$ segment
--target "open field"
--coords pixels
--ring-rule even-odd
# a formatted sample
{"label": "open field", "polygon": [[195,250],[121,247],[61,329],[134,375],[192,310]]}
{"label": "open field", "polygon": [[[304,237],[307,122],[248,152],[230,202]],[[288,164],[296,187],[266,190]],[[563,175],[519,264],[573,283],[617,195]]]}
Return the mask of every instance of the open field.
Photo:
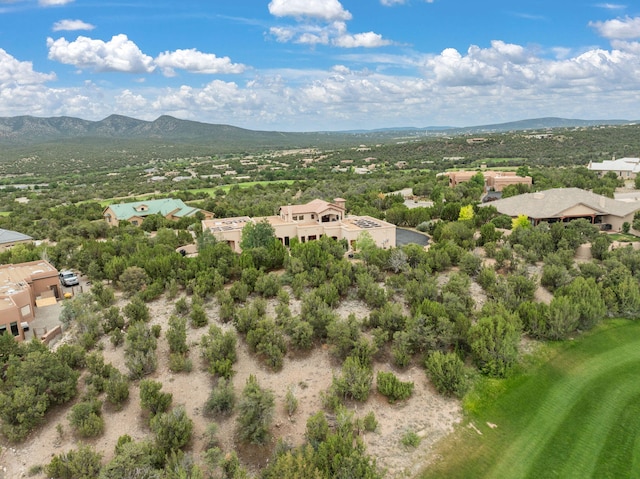
{"label": "open field", "polygon": [[476,396],[467,398],[467,419],[457,431],[440,445],[438,457],[446,458],[432,465],[422,474],[421,479],[442,478],[489,478],[493,479],[526,478],[613,478],[638,477],[640,461],[640,442],[636,436],[640,425],[640,382],[636,379],[640,363],[640,323],[623,320],[612,320],[579,340],[545,347],[542,354],[548,358],[521,375],[505,381],[487,381]]}
{"label": "open field", "polygon": [[264,180],[266,181],[254,181],[239,183],[225,185],[208,188],[189,189],[188,191],[192,193],[198,193],[205,192],[210,195],[213,195],[216,191],[221,190],[227,193],[232,187],[236,186],[240,188],[246,188],[258,185],[277,184],[293,184],[295,180],[276,180],[270,181]]}

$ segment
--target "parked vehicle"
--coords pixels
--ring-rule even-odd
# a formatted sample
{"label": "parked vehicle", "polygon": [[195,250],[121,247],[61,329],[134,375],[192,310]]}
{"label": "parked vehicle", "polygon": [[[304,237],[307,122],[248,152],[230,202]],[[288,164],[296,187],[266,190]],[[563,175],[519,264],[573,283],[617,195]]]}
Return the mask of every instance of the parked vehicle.
{"label": "parked vehicle", "polygon": [[66,270],[59,273],[60,281],[63,286],[74,286],[79,284],[79,282],[78,278],[74,272],[69,270]]}

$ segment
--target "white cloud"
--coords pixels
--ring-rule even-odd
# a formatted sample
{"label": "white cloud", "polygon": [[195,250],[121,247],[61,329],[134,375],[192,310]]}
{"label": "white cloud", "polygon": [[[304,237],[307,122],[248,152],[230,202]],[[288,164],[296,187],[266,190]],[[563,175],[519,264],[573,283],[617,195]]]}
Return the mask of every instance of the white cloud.
{"label": "white cloud", "polygon": [[175,68],[186,70],[193,73],[214,74],[236,74],[244,72],[245,66],[241,64],[236,64],[232,63],[229,57],[218,57],[214,54],[203,53],[193,49],[180,49],[175,51],[161,53],[155,60],[155,64],[158,65],[166,76],[175,76]]}
{"label": "white cloud", "polygon": [[381,5],[385,6],[389,6],[402,5],[406,3],[406,0],[380,0]]}
{"label": "white cloud", "polygon": [[613,10],[621,10],[626,9],[626,5],[621,4],[603,3],[602,3],[597,5],[599,7],[604,9]]}
{"label": "white cloud", "polygon": [[38,0],[39,5],[44,6],[60,6],[68,4],[73,2],[75,0]]}
{"label": "white cloud", "polygon": [[348,34],[340,36],[333,40],[333,44],[340,47],[347,48],[365,47],[370,48],[389,45],[393,42],[383,39],[382,36],[373,32],[367,32],[352,35]]}
{"label": "white cloud", "polygon": [[126,35],[120,33],[107,42],[82,36],[71,42],[67,41],[64,37],[54,40],[48,37],[47,44],[49,50],[48,59],[75,66],[82,69],[87,68],[99,72],[152,73],[154,69],[153,60],[150,56],[143,54],[134,42],[130,41]]}
{"label": "white cloud", "polygon": [[87,30],[91,30],[95,29],[95,26],[80,20],[65,19],[60,21],[56,22],[53,27],[53,31],[70,31]]}
{"label": "white cloud", "polygon": [[589,26],[593,27],[603,37],[611,39],[629,39],[640,38],[640,17],[626,17],[622,19],[615,19],[602,22],[590,22]]}
{"label": "white cloud", "polygon": [[25,85],[35,85],[44,83],[56,79],[55,73],[46,74],[34,71],[32,62],[18,60],[9,54],[4,50],[0,48],[0,87],[5,88],[10,88],[14,86]]}
{"label": "white cloud", "polygon": [[339,0],[273,0],[268,4],[269,11],[273,16],[280,17],[311,18],[323,20],[329,22],[350,20],[352,17],[351,13],[344,9]]}

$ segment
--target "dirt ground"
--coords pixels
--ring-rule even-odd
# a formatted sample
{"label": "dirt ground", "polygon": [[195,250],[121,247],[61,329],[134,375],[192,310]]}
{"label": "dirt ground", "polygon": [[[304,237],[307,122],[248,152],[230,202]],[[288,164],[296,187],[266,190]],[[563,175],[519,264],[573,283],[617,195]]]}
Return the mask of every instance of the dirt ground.
{"label": "dirt ground", "polygon": [[[434,443],[450,432],[462,418],[460,402],[437,394],[429,382],[422,367],[416,364],[398,372],[391,364],[376,364],[376,368],[394,372],[402,381],[414,381],[414,394],[406,401],[391,405],[374,390],[367,402],[349,405],[357,417],[362,417],[370,411],[374,412],[379,424],[378,431],[363,435],[368,452],[386,472],[385,477],[394,478],[415,476],[428,460]],[[261,387],[271,389],[276,396],[276,412],[272,430],[274,437],[284,439],[294,446],[304,442],[304,433],[308,417],[322,409],[321,394],[331,383],[333,374],[339,372],[339,364],[331,356],[325,345],[305,355],[287,356],[282,370],[276,373],[265,367],[248,350],[243,341],[238,340],[238,360],[234,367],[233,383],[238,397],[251,373],[255,375]],[[168,346],[163,334],[158,343],[158,370],[150,377],[163,383],[163,391],[173,393],[173,405],[184,405],[189,416],[194,422],[194,432],[188,449],[198,460],[204,452],[205,429],[213,420],[203,416],[202,411],[212,387],[212,378],[203,368],[197,344],[207,328],[196,329],[188,328],[188,341],[194,368],[190,373],[172,373],[168,367]],[[36,430],[22,444],[2,444],[0,455],[0,479],[26,478],[32,466],[47,464],[53,456],[77,447],[81,441],[74,437],[67,418],[72,403],[48,412],[46,423]],[[105,420],[105,434],[91,440],[84,440],[102,454],[104,462],[113,457],[115,444],[121,435],[126,434],[137,440],[147,437],[150,432],[139,405],[139,389],[136,381],[130,388],[130,398],[121,411],[116,411],[107,404],[102,407]],[[273,445],[262,447],[238,447],[234,438],[237,418],[231,417],[218,421],[218,439],[224,452],[237,451],[242,462],[254,472],[270,458]],[[160,324],[164,334],[174,303],[162,298],[149,304],[153,324]],[[126,375],[123,345],[115,349],[105,337],[103,344],[104,362],[111,363]],[[362,319],[370,313],[361,301],[347,300],[337,310],[345,318],[351,313]],[[298,400],[298,409],[292,418],[285,412],[284,400],[288,387],[292,387]],[[401,439],[408,430],[421,436],[420,446],[409,450],[401,444]],[[232,327],[218,322],[218,306],[212,301],[207,311],[210,324],[218,324],[224,329]],[[300,303],[293,298],[289,307],[294,315],[299,313]],[[62,436],[58,432],[57,424],[62,426]],[[267,310],[273,314],[273,302]],[[44,478],[44,473],[30,477]],[[85,387],[81,377],[80,388]]]}

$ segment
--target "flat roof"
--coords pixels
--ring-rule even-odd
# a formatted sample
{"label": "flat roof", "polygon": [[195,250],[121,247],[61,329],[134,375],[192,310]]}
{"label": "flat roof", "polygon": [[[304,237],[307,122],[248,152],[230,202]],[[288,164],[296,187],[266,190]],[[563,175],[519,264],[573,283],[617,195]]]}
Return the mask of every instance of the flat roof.
{"label": "flat roof", "polygon": [[45,260],[38,260],[33,262],[5,265],[0,265],[0,297],[12,294],[22,290],[26,283],[31,282],[33,278],[42,275],[48,276],[52,273],[57,275],[57,269]]}

